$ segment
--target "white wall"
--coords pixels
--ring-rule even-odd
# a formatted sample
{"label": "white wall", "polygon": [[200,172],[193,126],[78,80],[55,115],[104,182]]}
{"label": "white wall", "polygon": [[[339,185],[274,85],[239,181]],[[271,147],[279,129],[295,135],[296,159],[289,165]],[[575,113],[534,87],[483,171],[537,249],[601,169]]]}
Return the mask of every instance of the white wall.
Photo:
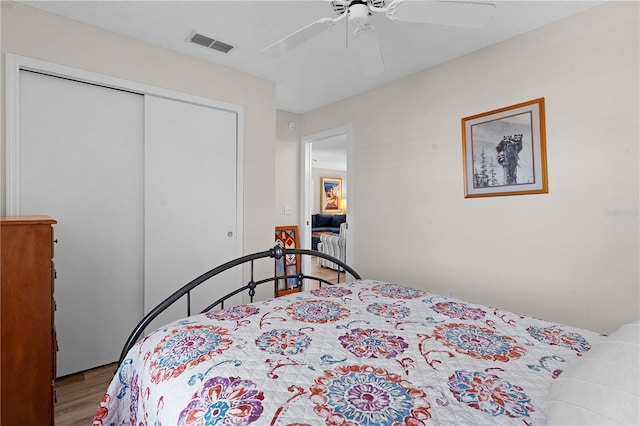
{"label": "white wall", "polygon": [[[17,3],[3,3],[1,10],[2,85],[4,89],[4,53],[8,52],[78,68],[225,102],[242,105],[245,113],[244,192],[244,239],[243,244],[245,253],[264,250],[273,245],[273,229],[275,223],[273,213],[275,168],[275,84],[214,64],[179,54]],[[2,199],[2,214],[4,214],[5,186],[4,171],[1,175]],[[2,131],[2,159],[5,152],[5,135]],[[4,95],[1,102],[4,108]],[[2,112],[3,125],[5,116]]]}
{"label": "white wall", "polygon": [[[639,49],[638,2],[612,2],[394,83],[303,115],[299,129],[305,135],[352,123],[354,132],[351,212],[353,216],[353,265],[364,277],[396,281],[442,295],[452,290],[457,297],[602,332],[610,332],[623,323],[640,317],[639,308]],[[549,187],[550,194],[464,199],[460,118],[545,96]]]}
{"label": "white wall", "polygon": [[[300,140],[301,136],[298,129],[300,115],[282,111],[277,111],[276,118],[276,133],[275,152],[279,153],[275,156],[275,167],[277,179],[277,183],[275,186],[275,211],[276,225],[280,226],[291,225],[298,225],[300,214],[298,199],[299,199],[301,179],[300,172]],[[293,209],[291,214],[284,214],[284,205],[290,205]],[[290,129],[287,124],[291,122],[296,123],[296,128]]]}

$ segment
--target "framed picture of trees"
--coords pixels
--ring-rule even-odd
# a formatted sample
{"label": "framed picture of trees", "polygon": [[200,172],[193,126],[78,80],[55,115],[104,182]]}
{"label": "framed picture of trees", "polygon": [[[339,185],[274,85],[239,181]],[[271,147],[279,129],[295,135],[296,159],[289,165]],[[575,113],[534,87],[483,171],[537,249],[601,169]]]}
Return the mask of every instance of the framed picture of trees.
{"label": "framed picture of trees", "polygon": [[548,193],[546,150],[544,98],[529,101],[479,114],[462,119],[462,132],[465,198],[479,197]]}

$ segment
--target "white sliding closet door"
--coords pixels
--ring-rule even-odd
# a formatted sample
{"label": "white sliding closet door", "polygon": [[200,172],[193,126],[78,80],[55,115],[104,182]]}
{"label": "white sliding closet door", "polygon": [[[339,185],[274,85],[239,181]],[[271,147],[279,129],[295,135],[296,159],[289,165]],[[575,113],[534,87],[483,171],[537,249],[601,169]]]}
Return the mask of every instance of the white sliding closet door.
{"label": "white sliding closet door", "polygon": [[[145,261],[144,308],[146,313],[181,286],[219,264],[234,259],[237,253],[236,197],[237,173],[237,115],[233,112],[151,96],[145,96]],[[221,277],[205,289],[197,289],[191,297],[193,314],[236,287],[236,275]],[[186,304],[181,304],[162,315],[154,324],[161,325],[186,315]]]}
{"label": "white sliding closet door", "polygon": [[120,350],[129,332],[141,318],[143,306],[142,293],[143,267],[143,96],[107,88],[20,70],[19,151],[18,178],[19,207],[18,214],[47,214],[57,219],[55,257],[57,276],[55,289],[57,334],[59,345],[57,374],[62,376],[118,360]]}

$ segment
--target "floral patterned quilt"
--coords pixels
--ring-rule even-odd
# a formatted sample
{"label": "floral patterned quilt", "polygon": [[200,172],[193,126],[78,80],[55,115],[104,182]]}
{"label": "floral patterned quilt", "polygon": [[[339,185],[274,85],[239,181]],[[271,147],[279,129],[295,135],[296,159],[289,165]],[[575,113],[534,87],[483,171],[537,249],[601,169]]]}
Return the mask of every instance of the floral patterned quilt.
{"label": "floral patterned quilt", "polygon": [[432,294],[392,283],[362,280],[193,316],[170,324],[147,335],[129,353],[115,375],[98,410],[94,425],[282,425],[415,425],[546,424],[546,400],[551,384],[568,362],[586,352],[599,334]]}

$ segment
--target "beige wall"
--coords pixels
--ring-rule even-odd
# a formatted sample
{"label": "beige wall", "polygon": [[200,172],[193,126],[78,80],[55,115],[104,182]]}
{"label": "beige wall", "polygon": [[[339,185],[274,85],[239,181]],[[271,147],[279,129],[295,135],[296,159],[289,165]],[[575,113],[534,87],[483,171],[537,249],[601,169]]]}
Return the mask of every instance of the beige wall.
{"label": "beige wall", "polygon": [[[298,201],[300,193],[300,152],[299,148],[301,136],[299,132],[299,115],[283,111],[277,111],[276,116],[276,135],[275,150],[278,154],[275,159],[275,166],[277,183],[275,186],[275,211],[276,225],[281,226],[299,224],[300,211]],[[284,205],[289,205],[293,207],[292,214],[284,214]],[[291,122],[295,123],[296,127],[292,130],[287,125]]]}
{"label": "beige wall", "polygon": [[[299,128],[302,136],[352,123],[354,131],[352,190],[349,209],[353,216],[353,264],[364,277],[400,282],[439,294],[455,293],[455,297],[608,333],[623,323],[639,317],[639,29],[639,3],[615,1],[397,82],[303,115]],[[460,118],[544,96],[546,111],[549,194],[465,199],[463,193]]]}
{"label": "beige wall", "polygon": [[[275,119],[275,84],[217,65],[182,55],[55,15],[15,3],[8,3],[1,8],[2,83],[4,88],[4,53],[8,52],[172,90],[243,106],[245,115],[244,170],[244,240],[243,245],[245,253],[263,250],[273,245],[274,216],[270,214],[274,200]],[[4,213],[4,173],[2,173],[2,213]],[[4,160],[5,146],[5,135],[2,131],[2,152]],[[4,95],[1,102],[4,107]]]}

